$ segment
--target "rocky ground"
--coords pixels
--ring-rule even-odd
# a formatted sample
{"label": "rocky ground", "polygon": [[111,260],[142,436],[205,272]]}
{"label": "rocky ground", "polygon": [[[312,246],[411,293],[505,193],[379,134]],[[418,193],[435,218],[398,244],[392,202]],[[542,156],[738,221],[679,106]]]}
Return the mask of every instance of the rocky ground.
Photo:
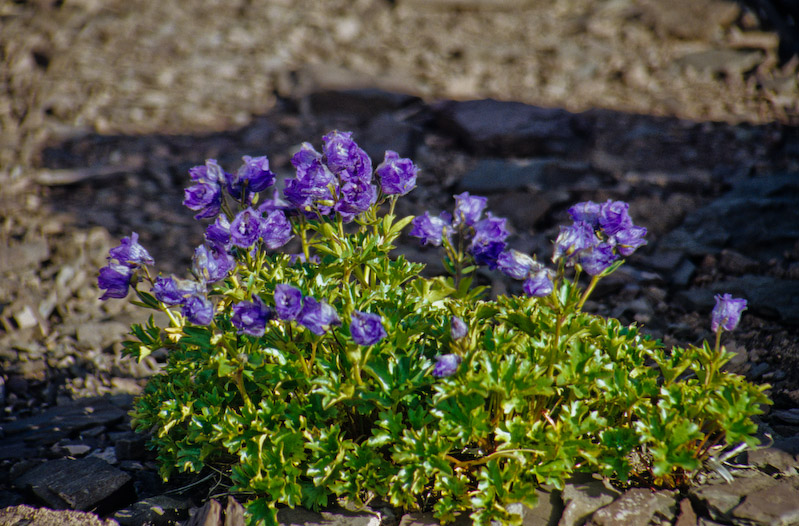
{"label": "rocky ground", "polygon": [[[682,495],[635,490],[623,493],[594,479],[577,480],[563,491],[545,495],[528,524],[616,524],[626,508],[640,510],[631,524],[795,524],[799,515],[799,328],[799,59],[778,54],[779,36],[762,23],[760,11],[722,0],[661,2],[415,0],[331,2],[320,12],[313,2],[197,2],[178,10],[167,2],[0,2],[0,39],[4,62],[0,98],[0,407],[0,524],[44,517],[52,509],[89,510],[122,524],[176,523],[201,506],[194,523],[215,524],[223,514],[235,525],[238,508],[211,479],[160,482],[141,438],[131,433],[126,415],[131,399],[159,366],[157,356],[138,364],[121,357],[121,340],[141,314],[121,301],[99,302],[95,273],[118,238],[136,230],[163,272],[183,273],[203,230],[181,204],[188,168],[212,156],[232,170],[244,155],[266,155],[280,177],[290,174],[290,152],[306,139],[316,143],[330,129],[349,130],[377,161],[388,147],[414,159],[423,169],[418,188],[403,201],[404,213],[450,209],[452,194],[464,191],[489,196],[489,207],[514,225],[512,246],[548,259],[551,241],[574,201],[629,200],[633,219],[648,228],[650,242],[596,292],[587,309],[642,325],[668,345],[694,343],[710,337],[708,317],[715,293],[729,292],[750,301],[740,327],[723,341],[737,355],[730,367],[757,383],[770,383],[774,405],[762,419],[761,431],[776,440],[772,448],[750,453],[734,484],[703,484]],[[402,518],[396,511],[377,509],[359,514],[343,511],[283,518],[289,522],[388,523]],[[435,269],[437,256],[407,239],[400,250]],[[494,293],[513,292],[515,285],[486,274]],[[52,520],[100,520],[76,512]],[[405,525],[429,520],[423,516],[405,516]]]}

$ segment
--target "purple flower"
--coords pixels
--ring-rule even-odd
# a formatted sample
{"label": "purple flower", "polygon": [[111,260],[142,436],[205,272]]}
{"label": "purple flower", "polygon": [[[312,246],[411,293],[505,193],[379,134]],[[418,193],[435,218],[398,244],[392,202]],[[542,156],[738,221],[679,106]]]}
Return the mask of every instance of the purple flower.
{"label": "purple flower", "polygon": [[196,294],[187,297],[183,303],[182,314],[190,323],[206,326],[210,324],[213,319],[214,309],[210,301],[206,297]]}
{"label": "purple flower", "polygon": [[467,192],[454,196],[456,203],[453,221],[453,225],[456,226],[462,223],[468,226],[473,226],[479,221],[487,203],[487,198],[479,196],[472,196]]}
{"label": "purple flower", "polygon": [[647,241],[642,238],[648,233],[645,227],[631,225],[618,231],[617,231],[613,237],[617,251],[623,256],[628,257],[639,247],[647,244]]}
{"label": "purple flower", "polygon": [[460,356],[453,354],[444,354],[436,357],[437,362],[433,369],[432,374],[437,377],[449,377],[456,373],[459,366],[462,360]]}
{"label": "purple flower", "polygon": [[138,233],[132,232],[131,236],[122,238],[120,246],[113,248],[109,251],[109,255],[108,259],[115,259],[121,264],[133,268],[143,264],[151,265],[154,264],[154,260],[143,246],[138,243]]}
{"label": "purple flower", "polygon": [[112,263],[100,269],[98,279],[98,287],[106,291],[99,299],[104,300],[110,298],[123,298],[127,296],[131,278],[133,274],[133,270],[129,266]]}
{"label": "purple flower", "polygon": [[713,309],[711,315],[711,328],[713,332],[717,332],[722,328],[728,331],[734,330],[740,320],[741,314],[747,307],[747,300],[734,298],[729,294],[715,295],[716,304]]}
{"label": "purple flower", "polygon": [[423,245],[441,246],[445,230],[449,230],[450,223],[441,217],[430,216],[429,212],[425,212],[424,215],[415,217],[412,221],[412,229],[408,235],[421,239]]}
{"label": "purple flower", "polygon": [[225,182],[227,178],[227,176],[215,159],[207,159],[204,165],[193,167],[189,169],[189,174],[192,181],[199,183],[209,183],[219,186]]}
{"label": "purple flower", "polygon": [[192,262],[192,268],[193,272],[197,278],[209,283],[213,283],[224,279],[235,266],[235,259],[230,254],[220,247],[204,245],[201,245],[196,248]]}
{"label": "purple flower", "polygon": [[279,318],[288,321],[296,319],[302,309],[303,298],[300,290],[288,284],[278,284],[275,288],[274,296],[275,308]]}
{"label": "purple flower", "polygon": [[275,175],[269,169],[269,163],[266,156],[257,157],[243,156],[244,163],[239,169],[235,175],[227,177],[227,188],[229,193],[236,199],[242,198],[242,191],[258,193],[273,185],[275,181]]}
{"label": "purple flower", "polygon": [[291,205],[280,197],[278,189],[274,189],[273,197],[268,199],[263,199],[257,210],[263,214],[268,214],[275,210],[280,210],[285,213],[292,209]]}
{"label": "purple flower", "polygon": [[619,259],[618,255],[614,254],[612,245],[603,242],[595,245],[589,250],[584,250],[580,253],[578,261],[583,270],[591,276],[595,276],[600,274],[612,265],[615,261]]}
{"label": "purple flower", "polygon": [[340,179],[344,182],[358,181],[364,183],[370,183],[372,176],[372,165],[369,156],[351,138],[353,132],[345,132],[333,131],[323,137],[324,146],[323,150],[327,165],[331,171],[339,175]]}
{"label": "purple flower", "polygon": [[292,238],[291,225],[283,211],[279,210],[274,210],[268,214],[266,218],[262,220],[260,236],[262,237],[265,244],[269,249],[276,249],[285,245]]}
{"label": "purple flower", "polygon": [[451,328],[450,334],[453,340],[458,340],[465,337],[468,332],[468,328],[464,321],[460,317],[456,316],[452,316],[450,320]]}
{"label": "purple flower", "polygon": [[590,201],[575,204],[568,211],[574,222],[584,222],[589,224],[594,228],[598,227],[599,223],[599,218],[601,209],[601,205]]}
{"label": "purple flower", "polygon": [[562,257],[571,258],[575,255],[595,245],[598,241],[593,228],[590,223],[583,221],[578,221],[569,226],[561,226],[559,234],[555,242],[555,248],[553,258],[554,262]]}
{"label": "purple flower", "polygon": [[376,172],[380,179],[381,186],[382,190],[385,195],[404,195],[410,192],[416,185],[416,181],[418,169],[409,158],[400,158],[397,152],[389,150],[385,152],[384,161],[377,167]]}
{"label": "purple flower", "polygon": [[193,295],[202,295],[205,291],[205,287],[199,282],[188,280],[177,280],[171,277],[163,277],[159,276],[153,286],[152,291],[158,301],[170,306],[181,304],[186,297]]}
{"label": "purple flower", "polygon": [[301,311],[297,318],[298,322],[307,328],[316,335],[323,335],[332,325],[341,325],[341,322],[334,308],[325,302],[318,302],[314,297],[305,297],[303,300],[303,306]]}
{"label": "purple flower", "polygon": [[470,245],[469,250],[477,264],[486,265],[492,269],[496,268],[498,258],[507,245],[505,241],[509,233],[506,227],[507,219],[494,217],[490,212],[487,217],[474,224],[475,234]]}
{"label": "purple flower", "polygon": [[497,258],[497,267],[500,271],[513,278],[519,280],[524,280],[537,264],[532,258],[511,248],[511,250],[502,252]]}
{"label": "purple flower", "polygon": [[632,221],[628,213],[629,204],[622,201],[613,201],[609,200],[600,206],[600,212],[598,220],[599,225],[603,232],[608,236],[613,236],[621,230],[632,226]]}
{"label": "purple flower", "polygon": [[342,217],[345,222],[349,222],[359,214],[369,209],[376,200],[377,196],[377,191],[375,186],[365,182],[354,180],[355,181],[345,183],[341,186],[339,199],[336,203],[334,208]]}
{"label": "purple flower", "polygon": [[230,229],[231,241],[233,245],[242,248],[250,248],[260,237],[263,219],[260,213],[248,207],[237,214],[231,223]]}
{"label": "purple flower", "polygon": [[221,207],[221,188],[217,183],[201,182],[185,189],[183,204],[190,209],[199,212],[194,217],[197,219],[209,218],[218,215]]}
{"label": "purple flower", "polygon": [[537,297],[545,297],[552,293],[554,286],[549,271],[543,267],[529,276],[523,283],[523,289],[527,295]]}
{"label": "purple flower", "polygon": [[230,224],[228,220],[224,215],[221,215],[216,218],[215,222],[208,226],[205,233],[205,238],[210,245],[226,251],[232,246],[230,236]]}
{"label": "purple flower", "polygon": [[[317,158],[311,158],[306,164],[297,165],[297,178],[286,181],[284,192],[285,199],[295,207],[313,216],[312,209],[314,205],[322,215],[328,215],[332,207],[332,203],[338,190],[338,182],[334,174]],[[331,205],[318,205],[317,201],[331,201]],[[294,158],[301,154],[297,153]]]}
{"label": "purple flower", "polygon": [[232,313],[231,322],[238,330],[238,334],[246,334],[257,337],[263,336],[265,330],[266,322],[273,317],[272,311],[266,306],[259,296],[255,295],[252,302],[243,301],[236,304],[232,307]]}
{"label": "purple flower", "polygon": [[383,326],[379,315],[357,311],[354,311],[351,317],[350,328],[350,332],[353,340],[356,344],[367,346],[375,344],[385,337],[387,334]]}

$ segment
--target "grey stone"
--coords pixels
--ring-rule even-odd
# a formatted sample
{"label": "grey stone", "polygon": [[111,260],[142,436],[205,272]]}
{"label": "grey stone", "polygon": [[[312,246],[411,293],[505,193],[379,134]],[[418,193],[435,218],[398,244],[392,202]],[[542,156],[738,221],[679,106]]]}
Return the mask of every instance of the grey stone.
{"label": "grey stone", "polygon": [[608,485],[605,481],[596,479],[592,477],[578,477],[577,479],[565,485],[562,496],[565,507],[563,514],[557,525],[562,526],[579,526],[597,510],[611,503],[620,495],[618,491]]}
{"label": "grey stone", "polygon": [[522,526],[556,526],[563,513],[564,507],[561,497],[561,492],[555,489],[550,491],[546,491],[539,489],[536,493],[538,501],[535,507],[531,508],[525,506],[523,512]]}
{"label": "grey stone", "polygon": [[70,510],[53,510],[45,508],[36,508],[26,505],[19,505],[0,509],[0,524],[12,526],[119,526],[118,522],[112,519],[101,520],[96,514]]}
{"label": "grey stone", "polygon": [[86,510],[104,506],[105,501],[114,501],[122,497],[116,493],[125,493],[125,488],[131,480],[130,475],[97,458],[89,457],[75,460],[71,459],[59,459],[46,462],[30,470],[16,480],[15,486],[29,488],[50,507],[58,509],[67,509]]}
{"label": "grey stone", "polygon": [[775,447],[766,448],[747,451],[747,463],[768,472],[777,473],[785,473],[796,474],[796,470],[799,466],[799,460],[791,453]]}
{"label": "grey stone", "polygon": [[476,167],[466,173],[457,186],[461,191],[480,192],[493,192],[531,187],[546,190],[572,186],[589,172],[590,166],[585,162],[569,161],[553,158],[512,160],[498,159],[484,159],[479,161]]}
{"label": "grey stone", "polygon": [[619,525],[632,526],[646,526],[652,521],[656,514],[670,521],[674,518],[676,510],[676,503],[673,492],[653,492],[648,489],[634,488],[627,491],[619,498],[610,504],[600,509],[593,514],[591,520],[596,526],[615,526]]}
{"label": "grey stone", "polygon": [[[381,521],[379,515],[366,511],[351,511],[343,509],[337,509],[316,513],[303,508],[284,508],[278,511],[278,522],[283,525],[324,526],[380,526]],[[424,522],[420,524],[428,524]]]}
{"label": "grey stone", "polygon": [[778,317],[784,322],[794,324],[799,323],[799,281],[774,278],[768,276],[750,275],[746,275],[730,280],[714,283],[710,289],[715,294],[729,293],[736,297],[746,298],[748,302],[748,307],[761,315],[768,317]]}
{"label": "grey stone", "polygon": [[448,101],[439,105],[435,108],[439,125],[454,134],[476,153],[513,156],[560,155],[575,153],[584,147],[584,141],[579,130],[579,122],[573,114],[561,109],[543,108],[520,103],[485,99],[468,101]]}
{"label": "grey stone", "polygon": [[794,476],[779,480],[772,486],[747,494],[742,503],[734,509],[732,513],[733,521],[739,524],[759,526],[790,526],[799,524],[799,477]]}
{"label": "grey stone", "polygon": [[689,495],[708,510],[710,517],[715,520],[729,520],[733,509],[740,504],[745,496],[773,487],[777,482],[770,476],[760,472],[754,472],[748,477],[735,478],[732,483],[719,483],[700,486],[691,490]]}
{"label": "grey stone", "polygon": [[680,501],[680,511],[674,526],[697,526],[697,522],[698,520],[697,515],[691,503],[690,499],[685,498]]}
{"label": "grey stone", "polygon": [[700,72],[733,74],[739,75],[750,70],[762,62],[763,56],[762,52],[758,51],[749,51],[726,49],[712,49],[688,54],[677,59],[675,63],[679,66],[685,68],[692,68]]}
{"label": "grey stone", "polygon": [[153,526],[164,526],[171,525],[188,518],[188,512],[191,506],[191,501],[187,499],[178,499],[164,495],[160,495],[142,500],[116,512],[112,517],[122,526],[139,526],[145,524]]}
{"label": "grey stone", "polygon": [[776,410],[772,412],[772,415],[782,421],[788,424],[795,425],[799,424],[799,408],[793,408],[786,410]]}
{"label": "grey stone", "polygon": [[0,274],[11,272],[33,267],[38,267],[40,263],[46,260],[50,257],[50,253],[49,246],[46,239],[38,238],[33,238],[20,243],[15,243],[5,247],[0,253]]}
{"label": "grey stone", "polygon": [[375,164],[375,168],[383,161],[386,150],[396,151],[400,157],[413,158],[416,147],[420,139],[420,132],[415,126],[398,118],[392,113],[382,113],[370,121],[362,137],[357,137],[358,144],[365,150]]}
{"label": "grey stone", "polygon": [[316,113],[338,113],[344,111],[359,118],[369,118],[384,112],[398,109],[419,101],[418,97],[400,93],[394,93],[372,88],[358,88],[354,89],[334,90],[319,91],[309,94],[310,110]]}

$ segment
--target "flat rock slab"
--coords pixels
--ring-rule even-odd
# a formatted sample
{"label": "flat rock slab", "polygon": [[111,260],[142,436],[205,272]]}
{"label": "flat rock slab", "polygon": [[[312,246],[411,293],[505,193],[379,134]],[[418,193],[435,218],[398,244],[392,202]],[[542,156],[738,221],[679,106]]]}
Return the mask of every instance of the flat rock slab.
{"label": "flat rock slab", "polygon": [[30,489],[51,508],[60,509],[86,510],[101,507],[106,500],[115,500],[131,480],[131,476],[100,459],[93,457],[78,459],[61,459],[49,461],[34,468],[24,474],[15,481],[16,486]]}
{"label": "flat rock slab", "polygon": [[794,476],[782,479],[772,486],[746,495],[743,501],[732,512],[733,523],[760,526],[791,526],[799,524],[799,477]]}
{"label": "flat rock slab", "polygon": [[[691,490],[690,496],[708,510],[709,516],[715,520],[729,521],[735,508],[741,503],[746,496],[769,490],[777,484],[777,480],[770,476],[760,472],[754,472],[752,476],[736,478],[730,483],[720,483],[703,486]],[[799,493],[796,500],[799,501]]]}
{"label": "flat rock slab", "polygon": [[562,496],[565,507],[563,514],[558,524],[560,526],[577,526],[582,524],[597,510],[613,502],[621,494],[602,480],[586,477],[585,479],[575,480],[565,485]]}
{"label": "flat rock slab", "polygon": [[641,488],[634,488],[627,491],[619,498],[612,503],[600,509],[593,514],[591,520],[596,526],[648,526],[656,515],[670,523],[675,517],[677,504],[673,492],[654,492],[650,490]]}
{"label": "flat rock slab", "polygon": [[0,524],[18,526],[120,526],[115,520],[109,519],[101,520],[96,514],[70,510],[52,510],[44,508],[35,508],[25,505],[21,505],[0,509]]}
{"label": "flat rock slab", "polygon": [[279,511],[278,516],[278,522],[282,525],[313,526],[380,526],[381,520],[378,514],[366,512],[356,512],[343,509],[318,513],[302,508],[284,508]]}

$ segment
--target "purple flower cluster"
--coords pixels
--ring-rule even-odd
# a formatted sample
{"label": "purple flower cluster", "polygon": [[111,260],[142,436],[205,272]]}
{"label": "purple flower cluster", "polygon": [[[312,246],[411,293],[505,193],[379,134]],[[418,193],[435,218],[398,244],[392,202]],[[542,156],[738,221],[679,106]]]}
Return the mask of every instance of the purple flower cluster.
{"label": "purple flower cluster", "polygon": [[629,205],[625,202],[609,200],[603,204],[590,201],[579,203],[568,209],[574,223],[569,226],[561,226],[559,235],[555,243],[554,261],[563,258],[570,264],[577,264],[590,275],[595,276],[600,274],[622,257],[628,257],[638,248],[648,243],[643,239],[648,229],[633,224],[628,212]]}
{"label": "purple flower cluster", "polygon": [[275,176],[269,169],[268,159],[264,156],[253,158],[249,156],[243,156],[243,164],[235,174],[226,173],[214,159],[208,159],[204,165],[191,168],[188,172],[194,184],[185,190],[183,204],[196,212],[195,219],[214,218],[220,213],[223,200],[223,188],[233,198],[243,203],[251,202],[252,194],[260,192],[273,185],[275,181]]}
{"label": "purple flower cluster", "polygon": [[278,318],[287,321],[296,321],[307,328],[316,335],[322,335],[332,326],[341,325],[341,321],[335,309],[325,302],[320,302],[310,296],[304,296],[300,290],[290,285],[284,284],[278,284],[274,293],[275,310]]}
{"label": "purple flower cluster", "polygon": [[412,220],[412,229],[409,235],[420,238],[423,245],[441,246],[445,238],[449,241],[454,231],[459,232],[469,240],[468,250],[477,264],[486,265],[490,268],[496,268],[499,255],[503,252],[507,245],[506,240],[509,234],[506,219],[495,217],[489,212],[483,217],[487,199],[479,196],[472,196],[467,192],[454,196],[456,202],[454,214],[442,213],[437,217],[430,215],[428,211]]}
{"label": "purple flower cluster", "polygon": [[239,334],[245,334],[257,337],[263,336],[265,332],[266,323],[275,316],[273,312],[269,307],[267,307],[258,295],[254,295],[252,302],[243,301],[233,305],[232,312],[231,323],[236,327]]}
{"label": "purple flower cluster", "polygon": [[109,298],[123,298],[127,296],[131,280],[136,269],[142,265],[154,265],[154,260],[143,246],[138,243],[138,234],[134,231],[130,237],[124,237],[119,246],[111,249],[107,258],[109,262],[106,266],[100,269],[98,279],[98,286],[105,291],[100,299],[105,300]]}
{"label": "purple flower cluster", "polygon": [[540,297],[548,296],[553,291],[554,287],[552,280],[551,271],[530,257],[513,249],[502,252],[497,259],[497,268],[505,274],[515,279],[524,281],[523,288],[526,294],[531,296]]}
{"label": "purple flower cluster", "polygon": [[[350,132],[333,131],[323,137],[323,146],[321,154],[310,143],[304,143],[291,161],[296,170],[296,177],[286,182],[284,196],[287,203],[310,218],[338,213],[345,222],[351,221],[359,214],[367,210],[378,200],[378,188],[373,182],[372,162],[366,152],[355,143]],[[407,194],[415,185],[418,170],[409,159],[400,158],[396,152],[387,151],[384,160],[374,172],[379,176],[383,195]]]}
{"label": "purple flower cluster", "polygon": [[743,299],[734,298],[729,294],[715,296],[716,305],[714,307],[711,314],[711,328],[714,333],[722,330],[733,331],[740,320],[741,314],[747,307],[747,301]]}

